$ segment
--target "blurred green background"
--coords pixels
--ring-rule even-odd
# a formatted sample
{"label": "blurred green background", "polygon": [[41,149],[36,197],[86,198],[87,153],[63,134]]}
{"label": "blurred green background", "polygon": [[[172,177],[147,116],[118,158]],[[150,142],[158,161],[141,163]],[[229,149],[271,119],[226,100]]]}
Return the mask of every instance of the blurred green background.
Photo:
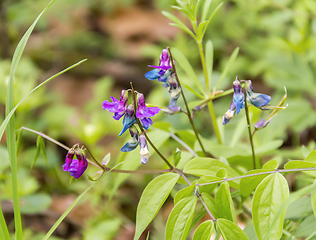
{"label": "blurred green background", "polygon": [[[170,7],[176,1],[160,0],[118,0],[114,1],[100,0],[59,0],[43,15],[28,42],[15,78],[16,103],[39,83],[80,60],[87,58],[86,62],[57,78],[35,92],[22,103],[16,112],[18,128],[25,126],[44,133],[69,146],[79,142],[87,144],[98,160],[111,151],[112,165],[126,157],[119,150],[129,138],[127,133],[118,139],[121,123],[112,119],[112,114],[102,110],[102,102],[113,96],[118,98],[121,90],[129,88],[132,81],[138,91],[144,93],[147,102],[160,106],[168,106],[169,95],[159,82],[149,82],[143,75],[149,70],[147,64],[157,64],[162,48],[176,47],[184,53],[198,74],[202,78],[198,49],[195,43],[187,34],[168,24],[169,20],[161,14],[161,10],[170,11],[188,24],[181,14]],[[316,1],[312,0],[238,0],[225,2],[212,21],[206,33],[205,40],[212,39],[214,46],[214,79],[218,78],[234,48],[240,47],[239,55],[220,89],[228,89],[237,74],[240,79],[252,79],[255,91],[272,95],[272,105],[277,104],[284,94],[284,85],[288,91],[288,108],[277,115],[268,127],[257,135],[257,141],[267,142],[280,139],[280,149],[269,154],[283,163],[289,159],[302,159],[301,144],[307,145],[306,151],[313,149],[316,136],[316,34]],[[25,239],[40,239],[73,200],[92,183],[85,177],[70,183],[69,174],[61,169],[66,151],[46,141],[48,165],[42,155],[30,171],[36,150],[36,135],[23,130],[21,145],[18,155],[21,203],[23,214]],[[118,239],[132,239],[135,225],[136,207],[142,191],[153,175],[136,175],[116,181],[119,175],[111,174],[86,195],[80,205],[74,209],[57,230],[53,239],[92,239],[97,240]],[[0,109],[4,113],[5,94],[13,51],[24,33],[48,2],[31,0],[0,1]],[[12,232],[14,227],[9,164],[4,138],[0,148],[0,195],[6,218]],[[170,198],[150,226],[151,239],[162,240],[166,219],[173,204]],[[185,116],[164,116],[161,112],[153,122],[169,121],[175,132],[190,127]],[[208,113],[202,111],[195,122],[202,137],[214,139]],[[214,101],[216,113],[219,118],[227,111],[232,98],[228,96]],[[225,139],[229,139],[244,117],[237,115],[225,129]],[[161,151],[168,156],[180,145],[167,136]],[[161,161],[154,155],[143,169],[163,168]],[[293,189],[309,183],[313,179],[302,175],[298,182],[292,183]],[[86,173],[91,176],[97,169],[91,165]],[[253,111],[253,121],[259,120],[259,112]],[[196,100],[194,95],[185,90],[190,101]],[[214,9],[221,1],[214,0],[210,6]],[[179,69],[181,77],[185,77]]]}

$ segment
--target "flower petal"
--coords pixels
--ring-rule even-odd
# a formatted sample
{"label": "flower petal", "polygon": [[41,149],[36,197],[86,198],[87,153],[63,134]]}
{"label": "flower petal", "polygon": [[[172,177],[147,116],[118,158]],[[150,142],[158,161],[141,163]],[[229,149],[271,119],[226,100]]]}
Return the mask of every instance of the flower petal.
{"label": "flower petal", "polygon": [[159,74],[159,69],[155,69],[151,71],[146,73],[145,76],[146,78],[150,80],[154,80],[162,76]]}

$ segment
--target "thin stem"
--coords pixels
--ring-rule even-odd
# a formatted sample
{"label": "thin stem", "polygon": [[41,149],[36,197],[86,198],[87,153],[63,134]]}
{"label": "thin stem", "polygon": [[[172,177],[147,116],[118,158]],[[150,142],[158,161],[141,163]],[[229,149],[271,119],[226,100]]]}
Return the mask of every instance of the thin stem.
{"label": "thin stem", "polygon": [[192,119],[190,110],[183,90],[181,86],[181,84],[178,77],[174,63],[171,51],[169,47],[167,47],[169,54],[172,67],[173,72],[175,73],[175,77],[181,92],[182,97],[185,104],[185,106],[187,111],[187,115],[192,128],[198,141],[205,156],[207,156],[207,154],[201,140],[197,131],[194,124],[193,119]]}
{"label": "thin stem", "polygon": [[[112,169],[110,168],[97,165],[94,161],[92,161],[89,159],[87,159],[88,162],[99,168],[105,170],[103,171],[108,171],[120,173],[135,174],[148,174],[153,173],[151,174],[160,173],[170,172],[173,171],[169,169],[153,170],[140,170],[132,171],[128,170]],[[26,127],[24,127],[20,128],[34,133],[39,135],[48,140],[63,148],[68,151],[71,149],[67,146],[50,137],[45,134],[42,133]],[[91,156],[94,158],[88,148],[86,148]],[[95,158],[94,160],[97,162],[97,161]]]}
{"label": "thin stem", "polygon": [[[171,170],[174,170],[174,168],[171,164],[163,155],[155,146],[149,138],[140,121],[137,117],[136,120],[136,121],[141,131],[145,136],[147,141],[152,147],[154,150],[168,166]],[[133,99],[134,109],[135,117],[136,115],[137,106],[136,103],[136,99],[135,90],[134,90],[132,82],[130,82],[130,83],[132,90]]]}
{"label": "thin stem", "polygon": [[170,132],[170,136],[179,143],[190,152],[193,156],[198,157],[197,153],[184,142],[178,137],[174,134],[175,133]]}
{"label": "thin stem", "polygon": [[268,174],[273,173],[277,173],[277,172],[281,173],[286,172],[290,172],[307,171],[315,171],[316,169],[316,167],[312,167],[314,168],[306,168],[288,169],[278,169],[271,171],[257,173],[240,176],[226,179],[216,181],[207,183],[196,184],[196,186],[200,186],[212,184],[217,183],[219,183],[231,181],[244,178],[255,176]]}
{"label": "thin stem", "polygon": [[[203,205],[210,217],[213,221],[216,221],[215,217],[213,215],[207,206],[202,198],[200,193],[199,192],[195,190],[195,193],[196,195],[199,199]],[[183,171],[179,169],[175,169],[175,172],[179,174],[186,182],[190,187],[191,185],[191,183],[188,178],[184,175]]]}
{"label": "thin stem", "polygon": [[[223,144],[222,139],[217,122],[212,100],[211,99],[208,103],[208,106],[210,115],[212,122],[213,128],[217,137],[218,143],[222,145]],[[203,46],[201,41],[197,41],[198,46],[201,59],[202,66],[204,74],[207,94],[208,98],[210,95],[210,89],[208,75],[207,71],[205,58],[204,55]]]}
{"label": "thin stem", "polygon": [[83,145],[88,152],[89,154],[92,158],[95,163],[102,169],[104,169],[104,165],[103,167],[96,159],[91,152],[87,146],[83,144]]}
{"label": "thin stem", "polygon": [[245,104],[245,110],[247,122],[248,132],[251,146],[253,162],[253,168],[256,169],[256,165],[255,152],[254,148],[253,137],[251,129],[250,121],[249,112],[247,101],[247,94],[245,90],[244,89],[245,102],[244,100]]}

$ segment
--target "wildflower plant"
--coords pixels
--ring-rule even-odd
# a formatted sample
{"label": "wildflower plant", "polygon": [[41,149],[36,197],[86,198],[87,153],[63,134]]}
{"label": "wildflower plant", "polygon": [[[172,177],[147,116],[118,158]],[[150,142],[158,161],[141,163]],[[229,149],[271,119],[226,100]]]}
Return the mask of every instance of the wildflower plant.
{"label": "wildflower plant", "polygon": [[[134,239],[139,239],[153,220],[176,185],[177,192],[174,196],[174,206],[169,215],[164,234],[166,240],[183,240],[188,238],[190,232],[193,240],[209,240],[213,234],[217,240],[221,236],[226,240],[245,240],[255,236],[259,239],[282,240],[296,223],[285,216],[288,206],[305,195],[312,194],[310,199],[314,212],[316,208],[315,186],[312,184],[290,196],[288,182],[282,174],[300,171],[304,173],[314,174],[316,169],[315,151],[310,152],[303,161],[296,160],[287,162],[283,168],[279,168],[279,162],[265,154],[279,146],[266,149],[261,145],[260,153],[255,153],[254,135],[256,131],[267,127],[280,110],[286,109],[285,103],[287,96],[287,92],[276,107],[270,105],[271,97],[266,94],[254,92],[252,81],[235,79],[230,90],[220,90],[221,84],[226,77],[238,53],[238,47],[234,50],[215,86],[212,82],[213,60],[213,45],[211,40],[203,41],[205,33],[214,15],[223,4],[218,5],[211,14],[209,12],[211,1],[189,0],[184,1],[178,0],[178,5],[173,8],[184,13],[192,26],[188,26],[169,12],[162,13],[173,21],[172,25],[180,28],[195,40],[200,56],[202,69],[204,74],[204,84],[200,82],[189,62],[177,48],[163,48],[159,60],[159,65],[148,65],[154,69],[144,74],[144,82],[148,80],[159,80],[170,94],[169,105],[163,108],[146,105],[145,96],[133,88],[132,82],[130,89],[122,90],[119,100],[116,96],[102,102],[102,108],[112,113],[115,121],[122,121],[122,129],[119,136],[127,132],[132,138],[121,147],[121,152],[127,152],[126,157],[116,165],[111,168],[110,155],[106,155],[103,160],[96,159],[88,147],[84,145],[76,144],[70,148],[40,132],[25,127],[21,129],[38,134],[38,148],[46,157],[44,138],[67,150],[65,162],[60,168],[69,173],[71,177],[78,179],[88,177],[85,172],[89,165],[98,171],[89,179],[93,182],[60,217],[47,233],[43,239],[48,239],[71,210],[87,192],[111,172],[121,174],[114,177],[113,192],[130,174],[159,174],[145,188],[138,203]],[[14,54],[7,93],[6,117],[1,126],[0,137],[6,131],[11,170],[15,228],[15,238],[19,240],[23,239],[18,187],[15,122],[14,112],[20,103],[14,106],[14,73],[27,41],[35,25],[41,16],[53,2],[53,0],[37,18],[23,37]],[[162,111],[168,114],[183,114],[192,128],[183,130],[185,134],[175,131],[166,124],[157,128],[151,118]],[[237,146],[225,144],[222,124],[225,128],[235,115],[244,113],[249,135],[247,140],[238,128],[232,138],[242,143]],[[216,141],[202,137],[195,125],[199,111],[208,108],[209,118]],[[215,99],[225,97],[233,93],[228,111],[223,110],[217,118],[213,103]],[[0,207],[0,239],[9,240],[11,237]],[[270,115],[256,123],[252,123],[253,108],[257,108],[261,111],[271,110]],[[173,139],[180,148],[168,153],[163,152],[159,149],[169,138]],[[150,152],[155,152],[162,161],[161,169],[151,169]],[[178,65],[188,75],[194,88],[183,83],[178,72]],[[47,79],[33,90],[29,94],[58,75],[80,64],[82,61]],[[194,94],[198,101],[188,102],[185,90]],[[133,151],[139,146],[139,154],[136,162],[129,152]],[[243,230],[239,225],[241,219],[249,219],[247,227]],[[147,163],[149,170],[136,170],[140,165]],[[179,97],[183,99],[184,106],[179,106],[178,101]],[[252,124],[255,129],[252,133]]]}

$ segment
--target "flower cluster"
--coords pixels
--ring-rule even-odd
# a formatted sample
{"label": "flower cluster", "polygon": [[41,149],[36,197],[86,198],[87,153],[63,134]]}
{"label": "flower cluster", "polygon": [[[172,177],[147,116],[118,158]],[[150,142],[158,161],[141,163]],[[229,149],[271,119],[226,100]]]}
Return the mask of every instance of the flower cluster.
{"label": "flower cluster", "polygon": [[180,107],[175,106],[179,97],[181,93],[181,89],[176,79],[175,73],[174,73],[171,65],[170,64],[170,58],[169,54],[168,49],[163,49],[161,54],[160,57],[159,65],[158,66],[154,65],[149,65],[149,67],[152,67],[156,69],[146,73],[145,76],[147,79],[152,80],[158,79],[158,81],[163,82],[163,86],[167,88],[167,89],[171,95],[169,103],[168,111],[166,113],[172,114],[180,111]]}
{"label": "flower cluster", "polygon": [[127,106],[128,98],[128,93],[132,90],[122,90],[120,100],[118,100],[111,96],[112,102],[105,100],[102,105],[104,110],[107,110],[114,113],[113,119],[118,120],[123,116],[123,120],[122,122],[123,126],[122,130],[119,135],[120,137],[128,128],[132,138],[121,148],[121,152],[128,152],[134,150],[139,144],[140,146],[141,163],[146,164],[149,157],[149,153],[147,144],[145,136],[142,133],[140,136],[138,131],[134,124],[138,121],[136,120],[139,119],[143,128],[146,130],[153,124],[151,117],[160,112],[160,108],[156,107],[147,107],[145,103],[144,94],[136,92],[137,94],[137,108],[135,112],[134,106],[134,102],[128,105]]}
{"label": "flower cluster", "polygon": [[[233,83],[234,92],[233,96],[233,100],[230,106],[228,111],[224,114],[223,119],[223,125],[227,124],[233,117],[234,115],[239,113],[241,109],[245,108],[245,100],[244,93],[243,93],[240,81],[238,80],[238,76],[236,76],[236,78],[234,82]],[[251,80],[241,80],[244,84],[244,90],[246,93],[247,98],[246,96],[248,102],[258,108],[263,109],[267,109],[267,107],[271,100],[271,96],[260,93],[255,93],[254,94]]]}
{"label": "flower cluster", "polygon": [[72,176],[77,179],[77,178],[81,177],[85,170],[87,169],[88,163],[87,158],[86,160],[85,150],[83,147],[81,148],[80,149],[78,144],[76,144],[69,150],[66,156],[65,163],[62,167],[63,167],[63,170],[69,172],[71,175]]}

